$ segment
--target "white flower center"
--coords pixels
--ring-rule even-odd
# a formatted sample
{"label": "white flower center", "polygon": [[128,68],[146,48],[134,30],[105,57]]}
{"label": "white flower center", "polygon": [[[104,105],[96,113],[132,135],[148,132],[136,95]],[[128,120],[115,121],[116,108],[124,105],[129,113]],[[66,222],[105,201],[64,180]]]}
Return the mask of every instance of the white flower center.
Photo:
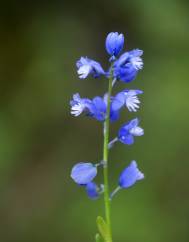
{"label": "white flower center", "polygon": [[133,57],[132,59],[131,57],[131,62],[135,69],[138,70],[142,69],[143,67],[143,62],[141,58],[139,57]]}
{"label": "white flower center", "polygon": [[139,107],[140,102],[138,98],[135,94],[136,93],[132,93],[132,92],[132,91],[125,94],[126,96],[125,103],[129,111],[131,112],[133,112],[131,111],[136,112]]}
{"label": "white flower center", "polygon": [[129,131],[130,133],[131,134],[135,136],[142,136],[144,133],[144,131],[141,127],[137,126],[133,128]]}
{"label": "white flower center", "polygon": [[79,116],[83,111],[85,109],[85,105],[81,104],[83,103],[77,103],[79,104],[74,104],[76,105],[72,106],[71,110],[71,114],[75,116]]}
{"label": "white flower center", "polygon": [[83,79],[87,77],[90,73],[92,68],[90,65],[84,65],[80,67],[77,72],[80,78]]}

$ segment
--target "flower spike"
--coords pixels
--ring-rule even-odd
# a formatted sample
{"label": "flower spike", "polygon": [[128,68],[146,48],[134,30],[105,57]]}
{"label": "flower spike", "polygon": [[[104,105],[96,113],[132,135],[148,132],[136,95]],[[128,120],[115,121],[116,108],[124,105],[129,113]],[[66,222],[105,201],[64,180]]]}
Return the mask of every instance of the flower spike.
{"label": "flower spike", "polygon": [[[119,84],[121,82],[128,83],[134,80],[139,72],[143,67],[143,61],[142,59],[143,51],[139,49],[136,49],[120,54],[124,46],[124,34],[116,32],[112,32],[107,35],[105,42],[105,46],[106,50],[109,55],[109,66],[105,72],[100,63],[86,57],[81,57],[76,63],[78,77],[81,79],[85,79],[90,76],[97,78],[101,76],[108,79],[107,85],[108,89],[102,97],[98,95],[91,99],[87,98],[82,98],[78,93],[74,94],[72,100],[70,101],[71,111],[71,115],[77,117],[83,114],[102,123],[103,135],[103,151],[102,160],[94,164],[87,162],[82,162],[74,165],[71,171],[71,177],[78,185],[83,187],[88,197],[93,200],[99,198],[100,194],[104,193],[105,219],[99,216],[97,219],[97,225],[99,230],[99,234],[97,234],[96,241],[105,241],[112,242],[111,219],[111,210],[110,201],[116,193],[122,189],[126,189],[131,187],[138,181],[144,179],[144,174],[138,169],[136,161],[132,161],[129,166],[122,171],[119,177],[117,188],[110,194],[109,191],[109,170],[110,166],[109,157],[109,152],[115,143],[122,143],[128,145],[133,144],[135,136],[141,136],[144,134],[144,130],[139,126],[139,119],[135,118],[121,126],[116,137],[110,142],[110,130],[111,122],[117,121],[120,117],[120,113],[123,107],[126,107],[127,111],[132,112],[136,112],[140,107],[140,100],[139,98],[143,91],[136,89],[124,89],[115,95],[112,94],[114,86]],[[94,181],[97,175],[98,169],[103,169],[103,185],[98,186]]]}

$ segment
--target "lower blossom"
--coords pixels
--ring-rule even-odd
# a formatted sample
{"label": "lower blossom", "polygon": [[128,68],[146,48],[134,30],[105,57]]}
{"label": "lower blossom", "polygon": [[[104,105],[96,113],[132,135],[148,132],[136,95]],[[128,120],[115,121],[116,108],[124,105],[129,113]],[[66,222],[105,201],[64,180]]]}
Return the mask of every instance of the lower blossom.
{"label": "lower blossom", "polygon": [[123,143],[129,145],[133,144],[134,142],[134,136],[142,136],[144,134],[144,130],[140,127],[138,126],[139,124],[139,120],[140,119],[136,118],[132,120],[123,125],[120,129],[118,135],[118,140]]}

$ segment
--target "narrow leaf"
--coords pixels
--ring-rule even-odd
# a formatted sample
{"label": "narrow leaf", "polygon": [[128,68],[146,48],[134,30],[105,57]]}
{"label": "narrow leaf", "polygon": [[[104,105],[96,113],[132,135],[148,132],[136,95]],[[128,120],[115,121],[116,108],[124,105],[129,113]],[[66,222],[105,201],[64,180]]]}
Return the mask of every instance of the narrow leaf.
{"label": "narrow leaf", "polygon": [[104,241],[98,232],[95,237],[96,242],[104,242]]}
{"label": "narrow leaf", "polygon": [[110,232],[108,226],[102,217],[98,216],[97,219],[97,226],[99,231],[105,242],[112,242],[111,239]]}

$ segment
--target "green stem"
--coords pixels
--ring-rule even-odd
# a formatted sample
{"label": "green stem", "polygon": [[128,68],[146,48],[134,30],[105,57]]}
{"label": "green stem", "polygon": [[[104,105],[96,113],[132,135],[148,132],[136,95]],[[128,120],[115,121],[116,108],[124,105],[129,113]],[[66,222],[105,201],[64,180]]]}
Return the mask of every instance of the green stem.
{"label": "green stem", "polygon": [[112,73],[112,68],[111,68],[109,81],[108,92],[107,103],[107,107],[106,118],[104,124],[104,142],[103,155],[104,167],[103,171],[104,177],[104,195],[105,211],[106,221],[109,228],[110,236],[110,240],[107,242],[112,242],[111,222],[110,211],[111,207],[110,206],[109,189],[108,172],[108,155],[109,151],[108,147],[109,141],[109,134],[110,116],[110,100],[112,89],[112,80],[113,82]]}

